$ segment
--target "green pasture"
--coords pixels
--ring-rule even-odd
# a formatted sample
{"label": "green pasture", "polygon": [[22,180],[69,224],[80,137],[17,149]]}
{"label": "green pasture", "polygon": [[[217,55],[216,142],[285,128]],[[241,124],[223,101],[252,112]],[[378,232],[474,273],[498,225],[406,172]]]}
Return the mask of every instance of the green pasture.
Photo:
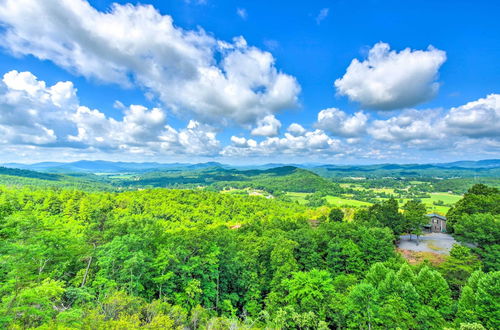
{"label": "green pasture", "polygon": [[[462,198],[462,196],[443,192],[444,193],[431,193],[429,198],[422,199],[422,201],[426,206],[428,212],[433,212],[445,215],[451,206],[452,205]],[[335,206],[362,207],[370,206],[371,203],[355,200],[345,196],[340,197],[338,196],[325,196],[328,203]],[[301,204],[306,204],[307,200],[304,198],[310,193],[288,192],[286,195],[294,201],[297,201]],[[373,189],[376,191],[389,193],[393,192],[393,189],[388,188],[384,189]],[[401,206],[410,199],[406,199],[397,199],[400,203]],[[444,205],[435,205],[433,204],[438,201],[443,201]],[[385,199],[380,198],[381,201]]]}
{"label": "green pasture", "polygon": [[287,192],[286,195],[288,197],[293,201],[297,201],[301,204],[306,204],[307,202],[308,201],[304,198],[310,193],[292,192]]}
{"label": "green pasture", "polygon": [[358,207],[369,206],[372,204],[367,202],[350,199],[340,197],[332,196],[327,196],[325,197],[328,203],[339,207],[341,206]]}
{"label": "green pasture", "polygon": [[[329,204],[340,207],[341,206],[355,207],[370,206],[370,203],[356,200],[342,197],[334,196],[326,196],[325,198]],[[307,204],[307,200],[304,198],[310,193],[288,192],[286,195],[294,201],[298,201],[301,204]]]}

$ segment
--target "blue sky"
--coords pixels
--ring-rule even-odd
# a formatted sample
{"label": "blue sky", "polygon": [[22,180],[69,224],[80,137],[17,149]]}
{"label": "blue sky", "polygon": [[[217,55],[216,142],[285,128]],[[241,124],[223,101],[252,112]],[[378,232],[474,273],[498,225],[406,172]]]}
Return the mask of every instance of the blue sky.
{"label": "blue sky", "polygon": [[5,161],[34,162],[48,160],[106,159],[135,161],[152,160],[164,162],[217,160],[228,163],[301,162],[343,163],[420,162],[442,162],[461,159],[499,158],[500,154],[500,23],[497,17],[500,5],[497,1],[325,1],[294,2],[189,0],[157,1],[65,1],[5,0],[0,5],[0,39],[0,157]]}

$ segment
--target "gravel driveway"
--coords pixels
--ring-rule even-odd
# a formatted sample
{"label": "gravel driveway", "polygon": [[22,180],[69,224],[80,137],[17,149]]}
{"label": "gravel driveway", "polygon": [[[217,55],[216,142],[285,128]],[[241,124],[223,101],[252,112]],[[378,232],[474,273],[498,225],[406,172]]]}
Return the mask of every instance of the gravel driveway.
{"label": "gravel driveway", "polygon": [[449,254],[453,244],[458,244],[458,242],[450,235],[442,233],[429,233],[419,237],[419,242],[417,246],[416,236],[412,234],[411,241],[409,235],[404,235],[400,236],[400,242],[397,246],[401,249],[419,252],[432,252],[442,254]]}

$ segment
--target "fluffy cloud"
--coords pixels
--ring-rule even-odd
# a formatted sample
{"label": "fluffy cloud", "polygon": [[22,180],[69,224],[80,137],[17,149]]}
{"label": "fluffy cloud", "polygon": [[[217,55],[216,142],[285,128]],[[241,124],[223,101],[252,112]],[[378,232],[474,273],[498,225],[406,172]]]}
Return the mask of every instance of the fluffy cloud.
{"label": "fluffy cloud", "polygon": [[185,30],[175,26],[172,17],[160,14],[154,7],[147,5],[114,4],[108,12],[99,12],[85,0],[68,0],[63,2],[55,0],[5,0],[0,3],[0,21],[4,27],[2,45],[16,55],[32,55],[43,60],[49,60],[70,71],[106,82],[127,85],[137,84],[152,92],[161,99],[166,106],[184,118],[193,115],[206,122],[226,123],[232,121],[242,124],[248,124],[283,109],[296,106],[300,87],[294,77],[280,72],[275,68],[273,56],[269,53],[248,45],[242,37],[236,38],[231,42],[220,41],[202,30]]}
{"label": "fluffy cloud", "polygon": [[219,153],[220,147],[214,127],[191,120],[186,128],[177,130],[168,125],[165,111],[160,108],[149,109],[141,105],[120,106],[124,111],[123,117],[120,121],[109,117],[99,110],[80,105],[76,95],[76,90],[71,82],[59,82],[49,87],[30,72],[10,71],[4,75],[0,85],[0,143],[6,145],[34,145],[50,147],[87,149],[113,151],[123,150],[131,153],[152,154],[182,154],[213,155]]}
{"label": "fluffy cloud", "polygon": [[403,143],[409,146],[415,146],[428,149],[454,149],[458,150],[475,145],[475,152],[482,149],[497,150],[500,142],[500,94],[492,94],[485,97],[458,107],[454,107],[447,111],[441,110],[407,110],[398,115],[382,120],[376,120],[370,123],[367,131],[375,140],[393,143]]}
{"label": "fluffy cloud", "polygon": [[280,127],[281,127],[281,122],[272,115],[268,115],[262,119],[257,122],[257,127],[252,130],[250,134],[257,136],[265,136],[267,137],[274,136],[278,135]]}
{"label": "fluffy cloud", "polygon": [[375,139],[381,141],[399,143],[407,143],[411,145],[429,146],[440,147],[446,146],[437,142],[443,140],[447,137],[446,128],[443,124],[442,120],[439,116],[439,111],[427,110],[428,111],[407,110],[399,115],[390,118],[386,120],[377,120],[373,121],[368,129],[369,134]]}
{"label": "fluffy cloud", "polygon": [[212,126],[205,125],[191,119],[186,129],[183,129],[179,131],[177,144],[172,144],[162,145],[163,148],[167,147],[172,152],[172,147],[179,146],[186,153],[196,155],[201,155],[212,156],[217,155],[220,150],[220,144],[216,137],[215,131]]}
{"label": "fluffy cloud", "polygon": [[71,82],[60,82],[48,88],[44,81],[39,81],[31,72],[19,72],[14,70],[5,74],[0,84],[0,143],[44,145],[54,143],[58,140],[57,132],[64,133],[66,124],[64,119],[76,106],[76,91]]}
{"label": "fluffy cloud", "polygon": [[369,52],[367,59],[361,62],[357,59],[353,59],[344,76],[334,82],[339,94],[347,96],[352,101],[358,102],[365,108],[380,110],[391,110],[411,107],[435,97],[440,85],[436,81],[439,69],[446,59],[445,52],[429,46],[428,50],[411,50],[407,48],[399,52],[391,51],[388,44],[380,42],[374,45]]}
{"label": "fluffy cloud", "polygon": [[241,148],[253,148],[257,147],[257,143],[255,140],[251,139],[247,139],[244,137],[240,137],[232,136],[231,138],[231,142],[232,142],[234,147]]}
{"label": "fluffy cloud", "polygon": [[288,132],[293,135],[296,136],[304,135],[306,131],[304,127],[299,124],[295,123],[292,123],[287,129]]}
{"label": "fluffy cloud", "polygon": [[305,131],[299,135],[293,135],[289,133],[285,133],[283,137],[269,137],[258,143],[254,140],[234,136],[231,138],[232,144],[226,147],[222,150],[221,155],[226,156],[235,156],[239,157],[246,156],[265,156],[288,155],[294,156],[317,155],[331,155],[344,152],[340,141],[329,137],[322,130],[315,130],[313,131]]}
{"label": "fluffy cloud", "polygon": [[150,154],[180,154],[213,155],[217,154],[220,148],[215,131],[211,126],[201,124],[191,119],[186,128],[177,130],[166,124],[166,115],[160,108],[149,109],[138,105],[132,105],[125,110],[123,119],[119,121],[112,118],[108,118],[98,110],[91,110],[86,107],[80,106],[71,118],[78,128],[78,135],[67,137],[71,141],[80,142],[87,146],[91,146],[103,150],[121,150],[133,153]]}
{"label": "fluffy cloud", "polygon": [[416,153],[439,148],[449,154],[462,155],[468,152],[486,155],[497,155],[500,148],[500,94],[493,94],[451,109],[405,110],[383,119],[372,119],[360,112],[350,115],[338,109],[332,108],[319,112],[315,130],[307,130],[298,123],[291,124],[282,136],[277,136],[281,123],[272,115],[262,118],[252,133],[265,137],[261,141],[239,136],[232,136],[229,145],[223,146],[217,138],[217,128],[195,120],[190,120],[186,127],[175,128],[169,125],[165,110],[161,108],[149,108],[139,105],[125,106],[118,101],[115,106],[123,111],[121,118],[111,118],[99,109],[91,109],[79,103],[76,89],[71,82],[59,82],[50,86],[29,72],[10,71],[4,75],[0,82],[0,142],[4,155],[8,150],[29,156],[38,150],[37,158],[50,154],[51,149],[74,159],[76,153],[91,158],[98,154],[119,152],[123,155],[132,155],[158,157],[164,155],[234,156],[291,157],[358,157],[383,159],[389,157],[415,157]]}
{"label": "fluffy cloud", "polygon": [[139,105],[132,105],[126,109],[122,120],[118,121],[112,118],[107,118],[106,115],[98,110],[92,110],[84,106],[80,106],[70,119],[74,122],[77,128],[78,135],[74,136],[68,136],[70,141],[84,142],[87,145],[98,145],[114,147],[122,145],[141,145],[157,141],[159,136],[165,131],[166,119],[166,115],[161,109],[157,108],[149,109]]}
{"label": "fluffy cloud", "polygon": [[467,136],[472,138],[489,137],[500,139],[500,94],[492,94],[484,98],[466,104],[462,106],[452,108],[444,119],[447,126],[454,134]]}
{"label": "fluffy cloud", "polygon": [[359,136],[365,132],[368,118],[363,112],[356,112],[354,115],[350,116],[344,112],[336,108],[329,108],[319,112],[316,124],[316,127],[324,130],[334,135],[346,137],[355,137]]}

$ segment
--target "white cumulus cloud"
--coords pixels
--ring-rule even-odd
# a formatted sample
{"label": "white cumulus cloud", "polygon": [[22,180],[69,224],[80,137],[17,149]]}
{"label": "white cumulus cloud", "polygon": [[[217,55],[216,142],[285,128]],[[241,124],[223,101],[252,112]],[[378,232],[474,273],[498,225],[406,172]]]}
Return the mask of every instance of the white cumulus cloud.
{"label": "white cumulus cloud", "polygon": [[47,87],[44,81],[40,81],[31,72],[19,72],[14,70],[5,74],[0,84],[0,143],[7,144],[29,144],[42,145],[54,143],[58,140],[58,134],[67,131],[65,119],[76,107],[77,102],[76,95],[76,90],[71,82],[59,82],[53,86]]}
{"label": "white cumulus cloud", "polygon": [[356,137],[361,135],[365,132],[368,119],[368,116],[361,112],[356,112],[351,116],[336,108],[329,108],[320,111],[317,118],[316,127],[324,130],[334,135],[346,137]]}
{"label": "white cumulus cloud", "polygon": [[287,129],[287,131],[291,134],[295,136],[303,135],[306,131],[304,127],[301,125],[297,123],[292,123]]}
{"label": "white cumulus cloud", "polygon": [[492,137],[500,140],[500,94],[489,94],[486,98],[482,98],[476,101],[470,102],[461,106],[452,108],[444,119],[448,127],[453,133],[470,137]]}
{"label": "white cumulus cloud", "polygon": [[411,145],[418,145],[424,147],[429,147],[442,148],[448,146],[442,143],[447,138],[446,129],[442,122],[439,112],[430,110],[426,111],[411,110],[407,110],[399,115],[391,117],[385,120],[377,120],[373,121],[368,129],[369,134],[376,140],[395,143],[405,143]]}
{"label": "white cumulus cloud", "polygon": [[76,154],[90,156],[102,153],[117,153],[150,157],[179,155],[221,157],[244,157],[248,156],[312,158],[344,157],[389,159],[393,157],[408,157],[417,160],[419,153],[435,151],[456,155],[471,153],[496,156],[500,149],[500,94],[494,94],[448,109],[406,110],[367,116],[361,111],[350,115],[334,107],[319,111],[314,130],[308,130],[298,123],[290,124],[283,135],[278,134],[282,123],[271,114],[260,119],[251,133],[264,138],[256,139],[233,135],[226,146],[217,139],[219,128],[196,120],[190,120],[187,125],[174,128],[168,123],[167,112],[161,107],[150,108],[140,105],[124,105],[117,100],[113,106],[122,111],[122,115],[114,118],[99,109],[93,109],[80,104],[73,82],[63,81],[50,85],[29,72],[13,71],[5,73],[0,81],[0,143],[5,157],[9,159],[8,151],[39,158],[52,152],[74,158]]}
{"label": "white cumulus cloud", "polygon": [[265,136],[267,137],[274,136],[278,135],[280,127],[281,127],[281,122],[272,115],[268,115],[262,119],[257,122],[257,127],[252,130],[250,134],[257,136]]}
{"label": "white cumulus cloud", "polygon": [[187,30],[175,26],[171,16],[160,14],[152,5],[113,4],[108,12],[100,12],[83,0],[44,0],[5,0],[0,3],[0,22],[3,26],[2,45],[16,55],[32,55],[43,60],[49,60],[72,72],[106,82],[129,86],[138,85],[157,96],[165,106],[184,118],[194,116],[200,120],[220,124],[231,122],[250,124],[263,117],[296,106],[300,87],[295,78],[277,70],[274,58],[270,53],[248,45],[241,36],[230,42],[219,40],[201,29]]}
{"label": "white cumulus cloud", "polygon": [[343,152],[341,141],[330,137],[320,130],[305,131],[300,135],[294,135],[286,132],[283,137],[268,137],[260,142],[250,139],[234,136],[231,138],[232,144],[227,146],[222,150],[221,155],[226,156],[234,156],[238,157],[247,156],[268,156],[287,155],[296,156],[319,155],[331,155]]}
{"label": "white cumulus cloud", "polygon": [[73,83],[66,81],[49,86],[30,72],[19,72],[14,70],[5,74],[0,83],[0,144],[5,146],[14,145],[43,146],[49,148],[78,148],[82,153],[84,149],[107,151],[124,151],[143,154],[180,154],[213,155],[220,151],[220,144],[216,137],[216,130],[211,126],[191,120],[185,128],[177,130],[168,125],[165,111],[160,108],[149,108],[139,105],[125,106],[119,102],[115,103],[123,112],[123,117],[119,119],[110,118],[101,110],[89,108],[80,104]]}
{"label": "white cumulus cloud", "polygon": [[125,109],[123,120],[117,120],[108,117],[98,110],[92,110],[81,105],[71,118],[77,127],[78,135],[74,136],[68,136],[69,141],[79,142],[89,146],[104,150],[121,150],[133,153],[154,154],[181,154],[212,155],[217,154],[220,148],[215,131],[211,126],[205,125],[193,120],[189,121],[186,128],[177,130],[167,124],[165,112],[158,108],[149,109],[139,105],[132,105]]}
{"label": "white cumulus cloud", "polygon": [[426,50],[412,50],[407,48],[399,52],[390,50],[390,46],[386,43],[379,42],[369,51],[368,58],[361,62],[357,59],[353,59],[344,76],[334,82],[338,94],[347,96],[352,101],[359,102],[362,107],[379,110],[393,110],[411,107],[426,101],[435,96],[439,88],[439,83],[436,81],[439,69],[446,59],[446,53],[431,46]]}
{"label": "white cumulus cloud", "polygon": [[485,97],[448,110],[436,109],[432,110],[406,110],[399,114],[383,120],[375,120],[369,123],[367,131],[375,140],[397,144],[402,142],[407,146],[414,146],[429,149],[446,149],[458,151],[473,145],[475,149],[469,149],[478,152],[484,149],[493,150],[499,146],[500,140],[500,94],[492,94]]}

